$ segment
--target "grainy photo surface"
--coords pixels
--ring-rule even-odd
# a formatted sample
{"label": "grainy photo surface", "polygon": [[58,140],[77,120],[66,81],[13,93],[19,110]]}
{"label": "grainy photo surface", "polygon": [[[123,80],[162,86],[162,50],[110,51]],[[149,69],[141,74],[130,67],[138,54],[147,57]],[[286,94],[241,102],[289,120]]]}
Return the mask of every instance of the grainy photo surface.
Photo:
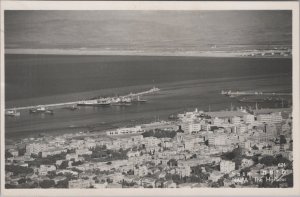
{"label": "grainy photo surface", "polygon": [[5,189],[33,189],[124,188],[220,188],[293,188],[293,146],[292,19],[292,10],[173,10],[97,10],[93,11],[73,10],[4,10],[5,56]]}

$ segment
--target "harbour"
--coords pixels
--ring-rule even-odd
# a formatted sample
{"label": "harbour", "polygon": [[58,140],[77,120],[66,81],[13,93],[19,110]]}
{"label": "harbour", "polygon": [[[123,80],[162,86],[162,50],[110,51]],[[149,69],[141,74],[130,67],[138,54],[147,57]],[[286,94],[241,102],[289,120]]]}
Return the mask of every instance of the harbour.
{"label": "harbour", "polygon": [[[172,114],[197,107],[207,111],[222,110],[229,110],[232,102],[233,108],[245,105],[255,107],[255,103],[243,103],[229,97],[220,95],[221,90],[230,90],[268,92],[289,92],[292,83],[291,76],[291,59],[285,58],[281,59],[261,58],[217,58],[173,57],[97,56],[51,56],[41,55],[37,56],[29,55],[7,55],[6,74],[5,105],[7,110],[15,110],[20,112],[20,116],[5,116],[5,131],[7,139],[24,136],[33,136],[43,133],[53,134],[83,130],[103,131],[115,128],[154,121],[158,119],[165,120]],[[130,105],[122,104],[110,104],[95,106],[76,106],[80,101],[96,100],[125,96],[130,98],[130,92],[134,93]],[[29,113],[30,109],[38,107],[40,105],[54,111],[54,113]],[[32,77],[25,70],[35,70],[37,78],[33,85],[27,85],[26,79]],[[258,103],[259,108],[265,107],[272,108],[276,107],[272,102]],[[153,93],[147,91],[153,88],[153,84],[161,90]],[[35,87],[39,84],[38,80],[43,80],[43,88]],[[13,91],[9,87],[14,86],[18,82],[18,88]],[[40,65],[36,65],[35,60],[37,58]],[[134,73],[128,76],[121,73]],[[49,67],[46,62],[53,62]],[[53,73],[57,68],[59,72]],[[18,66],[21,60],[22,66]],[[82,64],[86,66],[82,70]],[[229,68],[223,66],[225,63]]]}

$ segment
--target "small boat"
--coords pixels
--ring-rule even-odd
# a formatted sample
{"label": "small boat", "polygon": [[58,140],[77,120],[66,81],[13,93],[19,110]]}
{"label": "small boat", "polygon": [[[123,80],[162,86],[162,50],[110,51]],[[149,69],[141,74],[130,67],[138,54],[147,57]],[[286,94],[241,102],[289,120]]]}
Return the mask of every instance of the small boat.
{"label": "small boat", "polygon": [[13,110],[9,110],[5,111],[5,115],[8,116],[15,117],[20,116],[20,112],[17,112],[14,108]]}
{"label": "small boat", "polygon": [[78,109],[80,108],[75,105],[71,105],[73,106],[65,107],[65,109],[68,109],[73,111]]}
{"label": "small boat", "polygon": [[35,109],[29,109],[29,112],[32,113],[36,113],[38,111]]}
{"label": "small boat", "polygon": [[46,109],[45,114],[53,115],[54,113],[54,111],[52,110],[47,110]]}

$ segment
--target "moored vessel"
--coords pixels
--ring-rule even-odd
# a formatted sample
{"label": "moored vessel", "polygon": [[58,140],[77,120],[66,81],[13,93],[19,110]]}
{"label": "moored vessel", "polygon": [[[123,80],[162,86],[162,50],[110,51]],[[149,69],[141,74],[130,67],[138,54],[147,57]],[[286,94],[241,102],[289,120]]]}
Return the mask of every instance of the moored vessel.
{"label": "moored vessel", "polygon": [[6,110],[5,113],[6,116],[10,116],[15,117],[20,116],[20,112],[19,112],[14,109],[12,110]]}

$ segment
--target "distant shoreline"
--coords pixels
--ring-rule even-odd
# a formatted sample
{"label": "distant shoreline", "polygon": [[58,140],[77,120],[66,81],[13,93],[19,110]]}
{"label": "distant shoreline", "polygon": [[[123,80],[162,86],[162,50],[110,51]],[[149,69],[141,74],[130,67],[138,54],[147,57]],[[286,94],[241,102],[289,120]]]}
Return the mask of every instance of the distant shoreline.
{"label": "distant shoreline", "polygon": [[[292,55],[285,56],[281,55],[259,55],[262,53],[269,53],[273,50],[254,51],[256,50],[234,51],[178,51],[174,52],[166,51],[142,51],[126,50],[128,51],[122,50],[91,50],[69,49],[5,49],[5,54],[10,55],[10,54],[21,55],[100,55],[115,56],[113,55],[122,56],[172,56],[177,57],[175,56],[184,57],[247,57],[258,58],[256,57],[263,58],[291,58]],[[257,55],[251,55],[255,53]]]}

